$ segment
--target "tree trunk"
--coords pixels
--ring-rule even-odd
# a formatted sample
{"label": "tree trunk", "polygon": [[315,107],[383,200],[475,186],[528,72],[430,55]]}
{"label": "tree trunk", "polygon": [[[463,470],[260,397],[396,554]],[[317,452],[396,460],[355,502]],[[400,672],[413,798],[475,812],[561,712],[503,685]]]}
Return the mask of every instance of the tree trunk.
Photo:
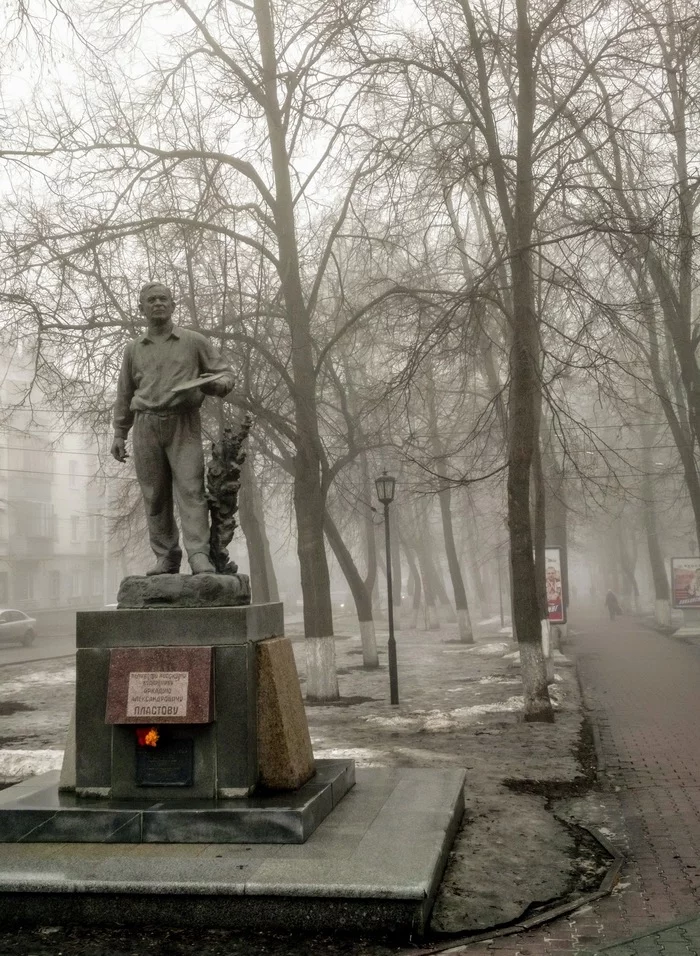
{"label": "tree trunk", "polygon": [[535,442],[532,474],[534,497],[533,519],[535,564],[540,619],[544,621],[548,620],[548,606],[546,586],[545,550],[546,532],[546,514],[545,509],[546,501],[544,480],[540,445],[539,440]]}
{"label": "tree trunk", "polygon": [[401,629],[402,591],[402,576],[398,529],[398,506],[394,503],[390,509],[390,528],[392,540],[398,543],[392,549],[392,582],[393,586],[392,590],[393,606],[394,630],[397,631]]}
{"label": "tree trunk", "polygon": [[654,498],[650,480],[646,477],[642,487],[642,493],[644,497],[643,510],[643,519],[650,564],[655,593],[655,617],[658,624],[664,626],[670,626],[671,622],[670,591],[663,555],[659,541]]}
{"label": "tree trunk", "polygon": [[361,489],[362,499],[364,503],[362,519],[366,552],[367,572],[364,582],[370,595],[375,587],[377,575],[377,553],[374,518],[374,513],[371,509],[369,504],[372,500],[374,491],[370,478],[366,451],[362,451],[359,456],[362,480]]}
{"label": "tree trunk", "polygon": [[413,629],[417,628],[417,623],[421,602],[421,580],[419,571],[410,549],[402,538],[400,539],[409,567],[409,590],[412,596],[411,607],[411,612],[412,616],[409,626]]}
{"label": "tree trunk", "polygon": [[363,657],[363,665],[367,668],[375,668],[379,666],[377,651],[375,627],[373,618],[371,594],[357,568],[350,552],[346,546],[335,523],[326,510],[325,521],[325,533],[351,591],[355,605],[360,628]]}
{"label": "tree trunk", "polygon": [[624,593],[632,596],[634,603],[635,611],[639,612],[639,591],[634,571],[636,562],[634,555],[630,554],[627,548],[626,539],[621,521],[618,525],[617,541],[620,564],[623,573]]}
{"label": "tree trunk", "polygon": [[[459,637],[462,643],[473,644],[474,640],[466,592],[455,543],[451,509],[451,489],[449,480],[441,474],[437,480],[444,541],[449,571],[454,595]],[[436,471],[445,470],[447,464],[443,446],[438,430],[434,382],[431,369],[427,370],[427,399],[430,437]]]}
{"label": "tree trunk", "polygon": [[314,343],[301,280],[285,123],[278,102],[278,72],[273,22],[269,0],[254,0],[253,5],[260,47],[266,119],[275,187],[274,223],[278,246],[279,274],[285,308],[285,315],[291,336],[291,367],[294,383],[293,394],[296,436],[296,451],[294,461],[294,502],[296,517],[306,645],[307,698],[318,700],[330,700],[339,698],[335,659],[330,583],[324,538],[325,493],[321,478],[323,455],[318,429]]}
{"label": "tree trunk", "polygon": [[255,603],[279,602],[279,594],[265,526],[261,495],[255,480],[252,455],[249,451],[241,469],[241,493],[239,499],[239,515],[241,527],[246,539],[249,560],[252,594]]}
{"label": "tree trunk", "polygon": [[510,242],[512,286],[512,341],[510,355],[510,391],[508,401],[509,438],[508,445],[508,519],[511,542],[511,562],[513,593],[513,624],[521,652],[525,721],[553,722],[553,713],[547,687],[547,674],[541,646],[541,627],[530,515],[530,479],[535,443],[538,439],[536,432],[535,409],[540,392],[538,323],[535,308],[531,250],[534,216],[534,193],[532,159],[535,91],[532,40],[527,11],[527,0],[516,0],[517,19],[516,52],[518,81],[517,104],[517,175]]}

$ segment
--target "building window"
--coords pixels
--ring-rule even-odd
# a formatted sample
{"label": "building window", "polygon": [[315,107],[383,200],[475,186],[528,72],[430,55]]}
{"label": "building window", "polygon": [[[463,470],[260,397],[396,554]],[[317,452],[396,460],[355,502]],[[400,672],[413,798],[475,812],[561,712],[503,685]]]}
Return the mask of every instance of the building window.
{"label": "building window", "polygon": [[34,596],[34,576],[29,572],[24,572],[20,571],[15,578],[15,595],[18,603],[33,600]]}
{"label": "building window", "polygon": [[32,505],[32,510],[30,514],[31,526],[30,533],[32,537],[49,538],[53,538],[54,530],[54,522],[53,505],[45,502],[39,502]]}
{"label": "building window", "polygon": [[72,515],[70,519],[71,525],[71,542],[76,544],[79,540],[79,516]]}
{"label": "building window", "polygon": [[72,571],[68,576],[67,580],[68,586],[68,598],[81,598],[83,591],[82,571]]}
{"label": "building window", "polygon": [[60,600],[60,571],[49,571],[49,596],[51,600],[56,601]]}
{"label": "building window", "polygon": [[102,540],[103,532],[103,520],[102,515],[88,515],[88,539],[92,542],[98,542]]}

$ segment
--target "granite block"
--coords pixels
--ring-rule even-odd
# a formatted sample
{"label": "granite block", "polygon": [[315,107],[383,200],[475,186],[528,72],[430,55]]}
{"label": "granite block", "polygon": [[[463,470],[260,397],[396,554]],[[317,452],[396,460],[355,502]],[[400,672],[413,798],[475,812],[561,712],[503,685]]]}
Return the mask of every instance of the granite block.
{"label": "granite block", "polygon": [[[0,842],[113,843],[241,843],[250,844],[303,842],[333,810],[332,788],[335,781],[350,779],[344,761],[321,761],[324,781],[313,780],[294,792],[255,796],[237,800],[226,800],[198,797],[194,789],[138,788],[138,795],[132,798],[90,799],[58,791],[58,772],[43,775],[42,785],[9,787],[3,794],[9,798],[0,803]],[[191,728],[203,737],[213,737],[212,724]],[[114,729],[116,740],[120,734],[131,740],[131,728],[116,725]],[[188,729],[176,726],[171,729],[174,734],[184,734]],[[211,791],[215,787],[211,777],[206,784]]]}
{"label": "granite block", "polygon": [[198,607],[237,606],[249,605],[251,601],[250,581],[246,574],[230,574],[204,573],[195,575],[169,574],[146,576],[129,576],[122,580],[117,597],[118,608]]}
{"label": "granite block", "polygon": [[31,835],[38,832],[55,815],[53,811],[45,809],[18,808],[11,808],[6,805],[0,808],[0,842],[7,843],[19,842],[25,839],[31,839]]}
{"label": "granite block", "polygon": [[283,606],[280,602],[239,607],[126,609],[76,612],[76,643],[78,648],[100,648],[133,646],[148,647],[163,645],[213,645],[244,644],[284,634]]}
{"label": "granite block", "polygon": [[174,810],[168,805],[167,809],[143,813],[143,842],[172,843],[188,842],[211,843],[302,843],[308,835],[305,828],[311,824],[300,811],[250,809],[246,811],[238,807],[215,810]]}
{"label": "granite block", "polygon": [[242,796],[251,792],[258,780],[256,733],[256,676],[254,644],[215,648],[215,697],[217,701],[215,731],[216,737],[217,789],[220,796],[232,791],[239,791]]}
{"label": "granite block", "polygon": [[258,689],[257,694],[257,734],[259,777],[261,785],[269,789],[292,790],[300,786],[314,774],[314,761],[307,721],[291,642],[286,638],[272,638],[258,644],[256,648]]}
{"label": "granite block", "polygon": [[212,648],[208,646],[180,646],[182,647],[114,648],[110,650],[109,674],[105,721],[111,724],[185,723],[190,724],[209,723],[212,719]]}
{"label": "granite block", "polygon": [[66,734],[66,740],[60,775],[59,789],[63,790],[74,791],[76,784],[76,710],[74,704],[72,709],[68,728]]}
{"label": "granite block", "polygon": [[111,784],[111,728],[104,722],[109,666],[109,650],[97,648],[82,648],[76,652],[76,722],[75,729],[76,753],[75,786],[82,788],[109,788]]}
{"label": "granite block", "polygon": [[[112,797],[116,800],[150,800],[160,802],[181,799],[183,795],[196,800],[211,800],[216,794],[215,744],[216,738],[213,724],[185,725],[172,724],[167,726],[168,737],[174,740],[193,739],[194,767],[193,782],[191,786],[168,785],[158,786],[139,785],[136,780],[136,757],[137,743],[135,729],[127,725],[114,725],[113,732]],[[160,732],[167,732],[165,727]]]}

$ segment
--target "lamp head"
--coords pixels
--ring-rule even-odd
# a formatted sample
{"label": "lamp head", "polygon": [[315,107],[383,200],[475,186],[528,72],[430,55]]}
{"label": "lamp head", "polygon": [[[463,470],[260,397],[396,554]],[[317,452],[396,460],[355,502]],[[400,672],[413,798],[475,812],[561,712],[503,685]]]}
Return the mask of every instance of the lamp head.
{"label": "lamp head", "polygon": [[389,504],[393,500],[396,480],[394,477],[388,475],[385,469],[383,474],[379,477],[375,479],[376,490],[379,501],[383,504]]}

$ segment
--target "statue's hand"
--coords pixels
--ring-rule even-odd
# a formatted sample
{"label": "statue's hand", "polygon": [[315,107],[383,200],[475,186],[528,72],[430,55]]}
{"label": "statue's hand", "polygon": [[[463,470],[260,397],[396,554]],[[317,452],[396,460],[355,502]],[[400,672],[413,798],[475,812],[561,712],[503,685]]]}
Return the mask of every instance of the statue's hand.
{"label": "statue's hand", "polygon": [[201,389],[205,394],[220,397],[226,396],[232,389],[234,385],[234,382],[232,378],[224,378],[201,386]]}
{"label": "statue's hand", "polygon": [[126,451],[126,442],[124,438],[119,437],[115,437],[110,450],[113,457],[120,462],[124,462],[129,457]]}

